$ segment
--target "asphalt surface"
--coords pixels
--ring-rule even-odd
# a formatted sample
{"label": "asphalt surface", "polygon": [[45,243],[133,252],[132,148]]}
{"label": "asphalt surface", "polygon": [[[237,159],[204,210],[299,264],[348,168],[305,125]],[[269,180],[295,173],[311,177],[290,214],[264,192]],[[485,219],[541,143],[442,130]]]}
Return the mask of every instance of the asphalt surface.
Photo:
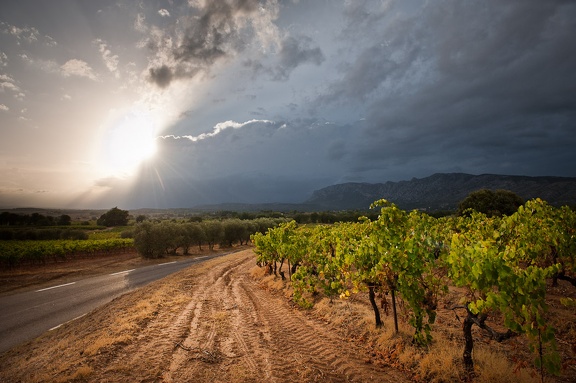
{"label": "asphalt surface", "polygon": [[54,329],[67,322],[78,318],[119,296],[192,265],[226,254],[213,255],[143,267],[85,279],[63,284],[17,294],[0,297],[0,354],[19,344],[37,337],[46,332]]}

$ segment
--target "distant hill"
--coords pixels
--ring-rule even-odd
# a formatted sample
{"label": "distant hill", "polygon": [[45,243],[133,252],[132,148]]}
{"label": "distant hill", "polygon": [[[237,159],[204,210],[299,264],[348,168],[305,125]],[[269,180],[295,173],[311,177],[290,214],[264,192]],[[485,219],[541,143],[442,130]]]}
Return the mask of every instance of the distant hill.
{"label": "distant hill", "polygon": [[306,205],[312,205],[321,210],[340,210],[367,209],[374,200],[384,198],[394,203],[403,209],[424,209],[428,211],[455,210],[460,202],[471,192],[482,189],[496,190],[501,189],[513,191],[526,200],[538,197],[556,206],[567,205],[576,205],[576,178],[560,177],[538,177],[499,175],[489,174],[475,175],[460,173],[440,173],[420,179],[414,178],[410,181],[390,182],[373,184],[367,183],[348,183],[333,185],[314,191],[310,199],[305,202]]}
{"label": "distant hill", "polygon": [[[501,189],[513,191],[526,200],[538,197],[555,206],[569,205],[576,206],[576,177],[534,177],[486,174],[478,175],[459,173],[439,173],[428,177],[406,181],[379,183],[346,183],[333,185],[314,191],[309,199],[301,203],[263,203],[259,204],[239,203],[227,203],[192,206],[188,208],[158,209],[146,208],[129,210],[134,217],[140,214],[163,218],[178,217],[201,213],[223,211],[246,212],[276,211],[274,212],[363,210],[367,210],[372,202],[384,198],[394,203],[404,210],[420,209],[428,211],[455,210],[460,202],[471,192],[482,189],[496,190]],[[75,220],[85,220],[96,219],[108,209],[77,210],[68,209],[12,208],[0,210],[13,212],[19,214],[31,214],[35,212],[55,216],[67,214]]]}

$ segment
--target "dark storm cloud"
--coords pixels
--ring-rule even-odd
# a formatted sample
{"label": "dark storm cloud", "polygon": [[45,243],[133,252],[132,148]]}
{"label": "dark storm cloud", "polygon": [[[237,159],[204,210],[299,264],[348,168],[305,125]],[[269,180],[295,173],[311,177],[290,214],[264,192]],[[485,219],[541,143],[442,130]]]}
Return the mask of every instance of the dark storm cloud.
{"label": "dark storm cloud", "polygon": [[[575,159],[564,147],[576,145],[576,55],[573,48],[573,37],[576,32],[576,4],[563,1],[524,1],[475,3],[451,1],[430,2],[415,14],[379,14],[380,19],[388,18],[385,26],[375,30],[375,43],[366,43],[342,69],[341,79],[327,87],[328,91],[316,100],[317,105],[365,103],[367,122],[357,149],[356,166],[363,169],[382,169],[390,165],[417,168],[423,163],[434,164],[443,170],[456,163],[469,171],[486,172],[506,172],[510,163],[517,166],[514,171],[532,174],[556,166],[558,174],[570,173],[569,168],[576,166]],[[355,20],[363,13],[357,10],[348,15]]]}
{"label": "dark storm cloud", "polygon": [[189,61],[210,65],[218,59],[224,56],[230,51],[240,48],[240,18],[250,18],[259,8],[259,0],[237,0],[235,1],[211,1],[207,2],[202,14],[194,18],[182,42],[174,52],[174,56],[177,61]]}
{"label": "dark storm cloud", "polygon": [[172,70],[166,65],[161,66],[156,68],[150,68],[149,73],[151,81],[155,83],[158,87],[163,88],[167,87],[172,80],[173,76]]}
{"label": "dark storm cloud", "polygon": [[[203,71],[208,71],[215,63],[241,54],[258,39],[268,40],[275,47],[262,57],[246,59],[244,65],[251,68],[254,74],[264,73],[274,81],[286,81],[294,69],[303,64],[321,65],[325,60],[324,54],[311,38],[303,35],[293,36],[287,35],[281,39],[273,33],[274,27],[266,26],[272,31],[264,31],[268,29],[258,24],[264,13],[274,15],[275,1],[261,2],[257,0],[206,2],[203,8],[194,8],[190,16],[181,20],[187,25],[183,32],[168,40],[166,36],[150,38],[147,46],[162,58],[149,69],[149,80],[162,88],[168,87],[175,78],[191,78]],[[266,44],[266,41],[257,41],[257,44]],[[255,30],[259,26],[263,30]],[[271,8],[265,11],[265,7]],[[271,20],[274,16],[268,16]]]}
{"label": "dark storm cloud", "polygon": [[263,74],[274,81],[287,81],[294,69],[303,64],[313,64],[318,66],[322,64],[326,59],[320,47],[316,46],[311,38],[304,36],[288,36],[281,41],[279,52],[272,63],[263,63],[261,60],[249,59],[243,62],[244,67],[249,68],[255,77]]}
{"label": "dark storm cloud", "polygon": [[[174,78],[190,78],[195,76],[199,71],[208,69],[219,60],[242,51],[247,43],[251,33],[249,23],[250,18],[257,17],[260,6],[259,0],[228,0],[226,1],[206,1],[203,7],[193,8],[190,15],[180,20],[187,24],[182,36],[175,36],[177,43],[174,47],[170,46],[168,52],[162,52],[169,56],[164,58],[165,62],[149,69],[151,81],[161,87],[167,87]],[[158,41],[151,40],[148,45],[154,51],[162,51],[166,42],[162,38]]]}
{"label": "dark storm cloud", "polygon": [[324,62],[325,58],[320,48],[312,46],[312,40],[305,36],[303,36],[298,39],[292,37],[288,37],[283,40],[279,54],[279,62],[274,75],[275,80],[286,80],[294,69],[300,65],[306,63],[311,63],[316,65],[320,65]]}

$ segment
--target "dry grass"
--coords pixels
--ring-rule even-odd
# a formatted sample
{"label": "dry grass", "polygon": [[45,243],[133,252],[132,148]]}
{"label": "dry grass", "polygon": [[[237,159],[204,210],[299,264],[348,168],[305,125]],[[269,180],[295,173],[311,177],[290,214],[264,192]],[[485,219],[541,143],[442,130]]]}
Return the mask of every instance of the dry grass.
{"label": "dry grass", "polygon": [[[21,382],[53,382],[82,381],[87,380],[92,372],[91,359],[104,354],[113,354],[116,348],[130,343],[146,325],[150,319],[157,315],[161,310],[186,303],[187,295],[176,287],[155,291],[153,284],[132,294],[127,298],[121,297],[120,300],[131,300],[123,309],[110,312],[106,309],[98,310],[98,315],[88,315],[80,319],[63,325],[57,329],[44,334],[40,339],[55,340],[42,342],[43,347],[35,348],[29,352],[27,357],[18,359],[22,365],[10,365],[10,371],[27,371],[19,374]],[[46,357],[46,355],[58,355],[57,362]],[[107,305],[114,311],[116,300]],[[84,334],[80,339],[75,332],[80,332]],[[9,357],[10,352],[4,356]]]}
{"label": "dry grass", "polygon": [[80,366],[76,371],[73,375],[72,375],[70,380],[75,381],[83,381],[87,379],[93,372],[92,368],[88,366]]}
{"label": "dry grass", "polygon": [[533,369],[521,368],[516,369],[508,360],[505,355],[498,353],[493,353],[488,347],[480,346],[475,351],[475,361],[477,368],[477,377],[476,382],[483,383],[503,383],[524,382],[528,383],[533,382],[535,383],[540,381],[538,374]]}
{"label": "dry grass", "polygon": [[[96,354],[103,350],[116,345],[128,344],[137,333],[137,329],[144,326],[148,320],[158,313],[161,306],[165,301],[167,296],[165,292],[159,292],[158,291],[149,295],[147,298],[136,301],[132,309],[119,312],[114,316],[114,321],[107,327],[107,331],[101,331],[94,333],[83,352],[87,356],[91,356]],[[171,294],[172,299],[171,304],[179,304],[185,301],[183,295]],[[173,290],[172,293],[177,293]]]}

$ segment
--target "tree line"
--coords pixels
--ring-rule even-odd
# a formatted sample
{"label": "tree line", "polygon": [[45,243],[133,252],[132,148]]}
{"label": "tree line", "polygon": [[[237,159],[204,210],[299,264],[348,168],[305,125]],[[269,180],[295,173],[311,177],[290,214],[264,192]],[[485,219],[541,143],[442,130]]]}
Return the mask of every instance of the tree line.
{"label": "tree line", "polygon": [[72,220],[70,216],[65,214],[58,216],[51,216],[38,213],[26,214],[20,214],[8,212],[2,212],[0,215],[0,226],[66,226],[71,225]]}
{"label": "tree line", "polygon": [[203,246],[212,251],[217,244],[223,247],[231,247],[236,244],[242,245],[248,243],[252,234],[259,232],[263,233],[287,220],[283,218],[259,218],[251,220],[243,220],[236,218],[221,220],[208,220],[200,222],[190,221],[181,222],[173,221],[155,221],[145,220],[136,224],[133,230],[134,246],[143,257],[150,258],[158,258],[175,253],[179,250],[185,255],[189,253],[192,247],[197,247],[202,252]]}

